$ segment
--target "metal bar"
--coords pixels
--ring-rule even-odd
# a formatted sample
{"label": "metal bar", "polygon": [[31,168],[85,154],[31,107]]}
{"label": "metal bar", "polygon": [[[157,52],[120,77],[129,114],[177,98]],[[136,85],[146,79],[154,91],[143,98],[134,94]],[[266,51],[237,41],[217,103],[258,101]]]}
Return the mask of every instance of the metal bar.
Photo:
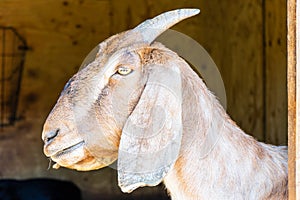
{"label": "metal bar", "polygon": [[1,109],[0,118],[1,122],[0,126],[3,126],[5,118],[5,86],[5,29],[3,29],[2,32],[2,53],[1,58],[2,56],[1,69],[1,75],[2,79],[1,84]]}
{"label": "metal bar", "polygon": [[[17,78],[18,82],[15,94],[15,98],[13,114],[13,121],[15,121],[17,116],[17,112],[18,106],[19,96],[21,85],[23,71],[25,59],[25,50],[26,48],[22,50],[22,56],[18,57],[20,58],[20,62],[19,62],[17,67],[19,68],[18,72],[20,72],[16,75],[18,76]],[[26,47],[26,43],[22,40],[21,41],[23,46]],[[21,38],[20,36],[19,38]],[[20,48],[19,50],[21,50]]]}
{"label": "metal bar", "polygon": [[25,51],[28,49],[25,41],[18,33],[13,27],[6,27],[0,26],[2,40],[0,37],[0,50],[2,50],[0,57],[2,59],[0,62],[0,99],[0,128],[9,125],[13,125],[17,118],[17,112],[19,96],[21,84],[24,63],[25,61]]}
{"label": "metal bar", "polygon": [[[15,81],[14,76],[18,76],[16,78],[18,85],[17,83],[17,87],[15,93],[12,94],[11,99],[8,100],[11,101],[10,113],[9,120],[9,124],[14,124],[14,122],[16,118],[16,113],[17,103],[19,102],[15,101],[19,98],[17,98],[18,94],[18,86],[20,85],[19,78],[19,74],[14,74],[15,69],[17,73],[18,69],[20,66],[15,62],[13,62],[17,60],[17,57],[11,57],[11,66],[12,70],[10,72],[12,77],[9,83],[9,84],[13,84],[11,81]],[[12,44],[11,48],[12,50],[12,54],[14,54],[16,45],[16,40],[15,42],[17,35],[16,37],[14,33],[12,40]],[[16,66],[15,66],[16,64],[18,65]]]}

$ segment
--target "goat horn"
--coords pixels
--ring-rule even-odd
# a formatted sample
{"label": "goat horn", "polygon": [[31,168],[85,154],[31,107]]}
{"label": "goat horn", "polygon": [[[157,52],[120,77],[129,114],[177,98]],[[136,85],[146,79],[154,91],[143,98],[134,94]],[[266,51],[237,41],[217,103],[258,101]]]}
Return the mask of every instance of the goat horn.
{"label": "goat horn", "polygon": [[169,28],[179,22],[187,18],[191,17],[200,13],[200,9],[179,9],[167,12],[166,12],[151,19],[147,20],[140,24],[132,30],[139,32],[142,36],[144,41],[150,44],[151,43],[162,33]]}

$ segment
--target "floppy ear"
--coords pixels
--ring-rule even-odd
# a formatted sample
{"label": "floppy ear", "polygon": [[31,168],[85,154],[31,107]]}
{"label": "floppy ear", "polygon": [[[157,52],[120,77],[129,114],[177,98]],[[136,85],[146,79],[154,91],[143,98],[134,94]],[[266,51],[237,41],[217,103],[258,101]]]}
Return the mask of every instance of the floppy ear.
{"label": "floppy ear", "polygon": [[180,148],[182,133],[181,102],[182,103],[181,81],[180,70],[175,66],[169,65],[158,65],[153,64],[149,66],[151,70],[145,87],[139,101],[126,122],[122,132],[119,148],[118,157],[118,177],[119,185],[123,192],[130,192],[139,187],[146,186],[154,186],[160,183],[173,165],[177,159]]}

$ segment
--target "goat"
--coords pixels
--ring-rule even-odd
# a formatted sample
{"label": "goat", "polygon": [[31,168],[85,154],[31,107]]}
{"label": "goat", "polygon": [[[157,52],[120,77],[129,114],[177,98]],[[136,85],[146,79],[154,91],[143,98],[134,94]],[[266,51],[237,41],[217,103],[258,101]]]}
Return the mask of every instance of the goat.
{"label": "goat", "polygon": [[183,59],[160,43],[153,42],[156,37],[171,26],[184,19],[199,14],[199,9],[180,9],[167,12],[144,22],[133,29],[113,36],[98,45],[97,54],[91,61],[69,80],[44,125],[42,136],[44,143],[44,154],[55,162],[54,169],[60,166],[80,170],[95,170],[109,165],[118,159],[118,179],[120,188],[124,192],[130,192],[139,187],[157,185],[163,181],[172,199],[178,200],[187,199],[287,199],[287,152],[286,147],[278,147],[265,144],[257,141],[252,137],[244,133],[229,117],[216,98],[208,89],[204,83]]}

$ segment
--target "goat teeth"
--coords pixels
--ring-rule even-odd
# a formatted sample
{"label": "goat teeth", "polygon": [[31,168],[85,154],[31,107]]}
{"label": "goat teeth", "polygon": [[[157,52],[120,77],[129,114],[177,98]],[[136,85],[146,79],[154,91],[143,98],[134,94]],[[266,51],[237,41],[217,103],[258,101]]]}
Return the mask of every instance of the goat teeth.
{"label": "goat teeth", "polygon": [[52,168],[57,169],[61,168],[60,167],[60,165],[56,163],[52,166]]}

